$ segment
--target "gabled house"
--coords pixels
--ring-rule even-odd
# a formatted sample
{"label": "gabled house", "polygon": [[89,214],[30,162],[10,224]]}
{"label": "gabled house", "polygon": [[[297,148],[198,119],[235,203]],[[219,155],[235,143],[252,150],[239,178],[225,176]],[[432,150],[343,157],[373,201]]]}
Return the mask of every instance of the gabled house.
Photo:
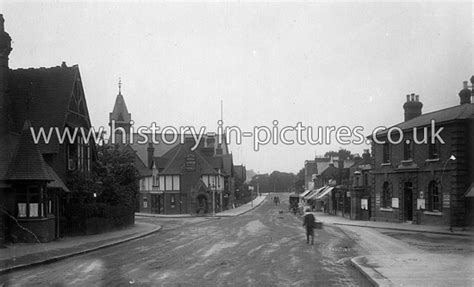
{"label": "gabled house", "polygon": [[[4,19],[0,14],[0,207],[1,211],[0,230],[0,242],[11,241],[43,242],[52,240],[60,235],[59,218],[62,214],[63,200],[69,191],[66,185],[68,174],[72,171],[89,172],[96,150],[94,141],[87,142],[79,131],[73,141],[66,140],[62,143],[56,133],[62,134],[66,129],[83,128],[85,133],[89,132],[91,125],[78,65],[68,66],[63,62],[61,66],[49,68],[9,69],[8,60],[11,50],[11,39],[4,29]],[[43,128],[45,137],[34,138],[40,133]]]}
{"label": "gabled house", "polygon": [[[234,203],[234,171],[233,158],[226,143],[218,144],[218,136],[204,136],[194,151],[190,149],[195,146],[195,141],[191,135],[184,135],[185,142],[180,144],[180,140],[173,141],[173,138],[180,139],[182,135],[141,133],[131,133],[131,115],[128,110],[123,96],[120,89],[113,110],[109,115],[110,119],[109,125],[113,128],[109,144],[113,138],[115,143],[121,145],[125,138],[125,145],[133,150],[137,158],[136,164],[141,176],[137,211],[148,213],[173,214],[186,214],[218,212],[231,207]],[[153,140],[166,138],[167,142]]]}

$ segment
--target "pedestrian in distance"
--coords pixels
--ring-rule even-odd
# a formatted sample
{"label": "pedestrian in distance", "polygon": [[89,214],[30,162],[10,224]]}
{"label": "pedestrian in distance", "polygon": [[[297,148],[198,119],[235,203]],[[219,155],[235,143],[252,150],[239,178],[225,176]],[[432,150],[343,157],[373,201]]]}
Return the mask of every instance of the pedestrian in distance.
{"label": "pedestrian in distance", "polygon": [[314,215],[311,213],[309,208],[305,210],[305,213],[303,219],[303,227],[305,227],[306,231],[307,244],[309,244],[309,239],[311,236],[311,244],[314,245],[314,230],[316,223],[316,221]]}

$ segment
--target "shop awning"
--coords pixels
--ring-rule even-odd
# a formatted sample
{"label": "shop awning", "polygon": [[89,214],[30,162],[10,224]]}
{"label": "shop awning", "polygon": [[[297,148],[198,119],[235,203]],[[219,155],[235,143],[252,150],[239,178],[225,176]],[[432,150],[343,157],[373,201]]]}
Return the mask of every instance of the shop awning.
{"label": "shop awning", "polygon": [[325,186],[323,187],[322,187],[318,189],[312,190],[312,192],[307,195],[306,197],[307,201],[309,199],[314,199],[316,195],[320,193],[329,186]]}
{"label": "shop awning", "polygon": [[320,199],[326,195],[334,189],[334,187],[331,187],[329,186],[321,192],[315,195],[314,198],[315,199]]}
{"label": "shop awning", "polygon": [[298,196],[303,197],[304,197],[312,191],[313,190],[306,190]]}
{"label": "shop awning", "polygon": [[465,194],[465,197],[474,197],[474,183],[472,183],[471,186],[470,186]]}

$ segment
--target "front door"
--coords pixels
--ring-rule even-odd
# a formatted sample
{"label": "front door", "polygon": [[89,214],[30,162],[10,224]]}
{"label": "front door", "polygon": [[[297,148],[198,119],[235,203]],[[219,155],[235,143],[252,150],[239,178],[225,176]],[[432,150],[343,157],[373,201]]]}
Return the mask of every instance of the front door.
{"label": "front door", "polygon": [[404,187],[404,217],[405,221],[412,221],[413,219],[413,192],[412,183],[410,182],[405,182]]}
{"label": "front door", "polygon": [[151,194],[151,213],[157,213],[157,214],[161,213],[161,202],[160,204],[161,195],[157,194]]}

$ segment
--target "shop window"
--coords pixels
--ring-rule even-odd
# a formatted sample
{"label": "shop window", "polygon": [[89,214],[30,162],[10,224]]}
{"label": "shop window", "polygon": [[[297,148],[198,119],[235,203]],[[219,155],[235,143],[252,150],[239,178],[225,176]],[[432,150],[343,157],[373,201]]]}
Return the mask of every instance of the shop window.
{"label": "shop window", "polygon": [[44,207],[41,201],[40,191],[40,187],[28,187],[25,192],[18,192],[16,197],[17,201],[17,218],[37,218],[43,216],[45,212],[43,211],[49,210]]}

